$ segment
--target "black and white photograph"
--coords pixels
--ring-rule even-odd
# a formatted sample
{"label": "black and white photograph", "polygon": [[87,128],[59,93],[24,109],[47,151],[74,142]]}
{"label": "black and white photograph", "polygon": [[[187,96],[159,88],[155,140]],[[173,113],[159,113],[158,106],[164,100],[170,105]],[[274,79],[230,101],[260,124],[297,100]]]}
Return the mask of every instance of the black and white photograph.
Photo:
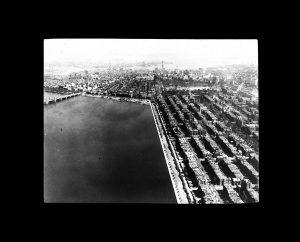
{"label": "black and white photograph", "polygon": [[205,206],[210,204],[240,204],[259,203],[259,104],[258,49],[259,39],[150,39],[106,38],[91,39],[77,38],[50,38],[43,40],[44,44],[43,120],[44,124],[43,137],[43,181],[44,203],[68,203],[197,204]]}

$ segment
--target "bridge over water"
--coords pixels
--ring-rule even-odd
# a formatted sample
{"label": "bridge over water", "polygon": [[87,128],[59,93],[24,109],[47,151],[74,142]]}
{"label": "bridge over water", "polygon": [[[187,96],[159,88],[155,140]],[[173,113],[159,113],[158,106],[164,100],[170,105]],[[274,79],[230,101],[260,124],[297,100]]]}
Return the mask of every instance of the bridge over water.
{"label": "bridge over water", "polygon": [[50,98],[50,96],[48,100],[44,100],[44,105],[46,105],[58,102],[69,99],[70,98],[80,95],[82,94],[80,93],[75,93],[71,94],[58,97],[54,97]]}

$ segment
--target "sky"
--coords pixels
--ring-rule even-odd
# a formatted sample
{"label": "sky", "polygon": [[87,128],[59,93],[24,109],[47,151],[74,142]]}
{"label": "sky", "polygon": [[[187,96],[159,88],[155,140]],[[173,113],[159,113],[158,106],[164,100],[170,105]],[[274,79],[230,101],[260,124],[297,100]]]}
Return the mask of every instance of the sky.
{"label": "sky", "polygon": [[180,68],[189,68],[210,67],[234,64],[258,64],[258,49],[257,40],[253,39],[247,40],[192,40],[160,39],[44,39],[44,61],[45,65],[56,63],[78,62],[103,63],[131,62],[150,61],[164,61],[173,62],[174,66]]}

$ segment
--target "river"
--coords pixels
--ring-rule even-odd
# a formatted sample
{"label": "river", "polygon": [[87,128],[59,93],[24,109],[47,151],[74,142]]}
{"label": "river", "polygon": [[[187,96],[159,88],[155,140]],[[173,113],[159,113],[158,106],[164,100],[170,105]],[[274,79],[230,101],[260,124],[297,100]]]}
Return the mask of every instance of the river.
{"label": "river", "polygon": [[176,203],[176,200],[151,111],[150,106],[91,97],[78,96],[55,104],[44,106],[44,202],[65,202],[118,203]]}

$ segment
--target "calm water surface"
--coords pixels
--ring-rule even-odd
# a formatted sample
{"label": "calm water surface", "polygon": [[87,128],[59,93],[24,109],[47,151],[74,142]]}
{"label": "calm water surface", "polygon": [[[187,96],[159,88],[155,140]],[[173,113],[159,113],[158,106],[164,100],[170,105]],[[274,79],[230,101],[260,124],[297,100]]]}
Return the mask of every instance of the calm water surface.
{"label": "calm water surface", "polygon": [[103,99],[79,96],[71,99],[44,107],[44,197],[46,202],[111,202],[176,203],[176,200],[151,111],[149,106]]}

